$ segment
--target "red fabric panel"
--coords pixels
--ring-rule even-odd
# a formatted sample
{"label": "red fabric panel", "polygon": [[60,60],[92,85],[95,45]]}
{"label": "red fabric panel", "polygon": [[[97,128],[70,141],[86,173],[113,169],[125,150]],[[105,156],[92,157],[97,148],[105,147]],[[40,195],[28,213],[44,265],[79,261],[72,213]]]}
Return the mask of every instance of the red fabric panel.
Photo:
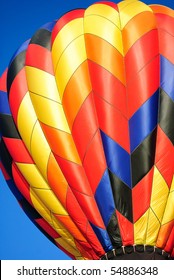
{"label": "red fabric panel", "polygon": [[146,101],[156,92],[159,87],[159,71],[158,73],[159,67],[159,57],[157,56],[140,71],[134,79],[133,78],[129,84],[128,82],[127,89],[129,109],[128,115],[130,119],[134,113],[135,113],[142,104]]}
{"label": "red fabric panel", "polygon": [[[82,233],[92,246],[97,254],[97,255],[101,256],[102,255],[105,253],[102,247],[93,230],[91,227],[89,222],[75,198],[70,188],[68,188],[67,193],[67,202],[66,209],[73,219],[73,220],[78,227],[81,231]],[[80,216],[80,220],[79,218]]]}
{"label": "red fabric panel", "polygon": [[98,116],[99,124],[100,128],[110,137],[121,146],[128,152],[130,151],[129,139],[129,135],[128,133],[129,129],[128,125],[128,121],[124,115],[118,110],[106,102],[97,95],[95,95],[95,100],[96,108]]}
{"label": "red fabric panel", "polygon": [[126,108],[126,99],[125,86],[115,77],[108,71],[104,68],[97,64],[91,61],[88,61],[89,66],[89,70],[91,75],[92,86],[95,93],[107,102],[119,110],[126,116],[127,109]]}
{"label": "red fabric panel", "polygon": [[23,176],[19,170],[15,163],[13,163],[12,166],[12,172],[14,181],[17,187],[22,194],[27,200],[31,205],[33,205],[30,197],[30,187],[28,183]]}
{"label": "red fabric panel", "polygon": [[153,167],[133,189],[132,191],[133,209],[133,219],[134,223],[147,211],[150,206],[151,194],[153,177],[154,167]]}
{"label": "red fabric panel", "polygon": [[93,95],[92,92],[86,99],[79,111],[74,122],[72,134],[81,159],[91,187],[94,194],[98,184],[106,168],[106,164],[100,133],[98,129],[98,125],[96,113],[94,106]]}
{"label": "red fabric panel", "polygon": [[83,165],[89,181],[91,187],[94,194],[95,194],[96,190],[101,179],[106,169],[106,163],[103,148],[101,141],[101,138],[99,130],[98,130],[92,140],[88,147],[88,149],[84,159]]}
{"label": "red fabric panel", "polygon": [[71,162],[59,157],[59,156],[55,155],[55,157],[67,180],[74,194],[82,209],[86,215],[90,222],[91,222],[95,225],[101,228],[104,228],[104,225],[98,210],[92,191],[88,182],[82,166],[78,165],[75,163]]}
{"label": "red fabric panel", "polygon": [[15,162],[25,163],[29,163],[33,164],[34,163],[31,157],[22,140],[20,139],[9,138],[3,137],[3,139],[6,145],[11,156]]}
{"label": "red fabric panel", "polygon": [[6,82],[7,74],[7,68],[3,73],[0,78],[0,90],[6,92],[7,92]]}
{"label": "red fabric panel", "polygon": [[125,57],[126,78],[126,79],[129,83],[132,78],[153,58],[158,55],[159,51],[158,50],[158,43],[159,45],[158,38],[158,34],[157,30],[151,30],[151,31],[147,33],[136,41],[135,43],[129,50]]}
{"label": "red fabric panel", "polygon": [[158,29],[159,28],[165,30],[173,36],[174,36],[174,28],[173,30],[174,22],[174,18],[166,14],[160,13],[156,13],[158,14],[155,14],[157,22]]}
{"label": "red fabric panel", "polygon": [[135,244],[134,243],[134,239],[133,224],[124,217],[120,212],[116,210],[116,214],[118,219],[119,225],[121,236],[123,243],[124,246],[129,245]]}
{"label": "red fabric panel", "polygon": [[34,44],[30,44],[28,47],[26,55],[26,65],[29,66],[35,67],[47,72],[53,75],[54,75],[52,59],[50,51],[47,49],[42,47],[42,46]]}
{"label": "red fabric panel", "polygon": [[55,239],[56,238],[62,237],[46,222],[43,218],[39,218],[41,219],[36,219],[37,224],[39,224],[51,237]]}
{"label": "red fabric panel", "polygon": [[160,54],[167,58],[170,61],[174,64],[174,52],[172,47],[170,47],[174,45],[174,36],[170,34],[166,31],[162,29],[159,29],[159,46]]}
{"label": "red fabric panel", "polygon": [[83,18],[85,10],[83,9],[76,9],[78,10],[73,10],[67,13],[60,18],[57,22],[54,28],[53,27],[52,36],[52,45],[56,37],[59,32],[66,24],[75,19],[78,18],[82,17]]}
{"label": "red fabric panel", "polygon": [[75,141],[78,152],[81,159],[83,161],[86,152],[88,147],[88,145],[92,140],[92,139],[98,128],[97,118],[95,109],[94,107],[93,94],[91,93],[86,99],[82,105],[77,115],[73,124],[72,133],[74,141]]}
{"label": "red fabric panel", "polygon": [[13,81],[13,82],[10,89],[9,101],[10,107],[15,123],[17,123],[17,120],[18,110],[23,98],[27,92],[28,90],[25,73],[25,69],[23,68],[18,74]]}
{"label": "red fabric panel", "polygon": [[160,173],[161,173],[169,187],[170,188],[172,182],[173,176],[173,172],[174,160],[173,156],[174,150],[173,144],[171,143],[169,139],[160,127],[161,126],[158,126],[157,141],[156,148],[156,152],[155,163]]}
{"label": "red fabric panel", "polygon": [[1,170],[6,181],[11,179],[7,172],[6,171],[1,161],[0,162],[0,170]]}
{"label": "red fabric panel", "polygon": [[173,223],[173,227],[169,237],[167,241],[167,243],[164,249],[166,252],[172,252],[173,249],[174,251],[174,220]]}

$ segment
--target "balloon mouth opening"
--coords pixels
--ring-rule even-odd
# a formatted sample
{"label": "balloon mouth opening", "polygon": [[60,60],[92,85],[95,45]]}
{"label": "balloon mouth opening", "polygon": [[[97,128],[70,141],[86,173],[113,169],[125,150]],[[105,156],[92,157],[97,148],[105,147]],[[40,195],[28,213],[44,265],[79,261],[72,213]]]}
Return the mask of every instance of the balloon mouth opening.
{"label": "balloon mouth opening", "polygon": [[135,245],[131,246],[122,246],[114,249],[108,252],[100,258],[102,259],[100,260],[154,260],[169,260],[173,259],[168,252],[165,251],[160,248],[154,247],[156,246],[142,245]]}

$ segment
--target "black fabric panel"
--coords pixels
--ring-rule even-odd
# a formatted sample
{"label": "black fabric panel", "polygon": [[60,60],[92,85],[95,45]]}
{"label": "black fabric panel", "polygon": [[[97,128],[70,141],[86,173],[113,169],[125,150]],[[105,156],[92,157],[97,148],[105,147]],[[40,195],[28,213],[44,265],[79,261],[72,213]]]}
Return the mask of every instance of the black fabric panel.
{"label": "black fabric panel", "polygon": [[132,203],[132,190],[127,186],[114,174],[109,170],[109,174],[112,188],[113,194],[114,199],[116,208],[119,212],[131,222],[133,223]]}
{"label": "black fabric panel", "polygon": [[155,129],[137,148],[132,154],[131,156],[132,176],[132,186],[134,187],[150,170],[154,164],[155,154],[156,145],[156,141],[157,129]]}
{"label": "black fabric panel", "polygon": [[43,29],[39,29],[34,35],[31,39],[30,42],[30,44],[36,44],[48,49],[49,50],[51,50],[51,32],[47,30]]}
{"label": "black fabric panel", "polygon": [[3,136],[9,138],[21,139],[20,138],[20,137],[18,133],[17,129],[14,123],[13,119],[11,115],[1,114],[0,115],[0,128],[2,135]]}
{"label": "black fabric panel", "polygon": [[38,212],[29,204],[27,200],[23,197],[23,199],[19,201],[20,204],[23,210],[28,217],[31,221],[45,236],[54,244],[55,244],[55,242],[53,238],[37,223],[37,219],[41,219],[42,218]]}
{"label": "black fabric panel", "polygon": [[9,95],[10,88],[12,83],[16,76],[24,66],[25,63],[26,51],[22,51],[24,52],[19,53],[14,59],[10,65],[9,68],[7,75],[7,91]]}
{"label": "black fabric panel", "polygon": [[116,216],[116,215],[115,211],[112,216],[111,217],[111,218],[107,227],[107,231],[108,233],[113,246],[115,247],[122,246],[122,242],[119,228],[118,224],[118,220]]}
{"label": "black fabric panel", "polygon": [[166,94],[164,90],[161,89],[160,92],[160,102],[159,119],[159,124],[162,129],[164,132],[174,145],[174,103],[172,99]]}
{"label": "black fabric panel", "polygon": [[4,139],[1,139],[0,144],[0,158],[5,169],[9,176],[12,178],[12,158],[9,153],[7,149],[3,140]]}
{"label": "black fabric panel", "polygon": [[42,218],[38,212],[30,205],[26,199],[22,199],[20,202],[20,204],[25,213],[28,215],[31,220],[35,220],[41,218]]}

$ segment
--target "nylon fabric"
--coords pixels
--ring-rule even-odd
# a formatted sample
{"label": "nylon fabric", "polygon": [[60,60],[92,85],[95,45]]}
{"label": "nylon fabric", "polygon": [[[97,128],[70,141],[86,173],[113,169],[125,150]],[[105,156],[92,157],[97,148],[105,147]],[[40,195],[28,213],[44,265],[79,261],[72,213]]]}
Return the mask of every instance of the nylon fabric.
{"label": "nylon fabric", "polygon": [[37,227],[57,246],[74,259],[169,259],[174,257],[174,159],[173,155],[174,133],[173,119],[174,115],[174,54],[173,50],[174,38],[174,11],[166,7],[158,5],[148,5],[137,0],[126,0],[119,3],[111,2],[98,2],[85,9],[78,9],[68,12],[57,20],[43,26],[14,53],[8,68],[0,79],[0,125],[1,137],[0,150],[2,171],[9,187],[26,213]]}

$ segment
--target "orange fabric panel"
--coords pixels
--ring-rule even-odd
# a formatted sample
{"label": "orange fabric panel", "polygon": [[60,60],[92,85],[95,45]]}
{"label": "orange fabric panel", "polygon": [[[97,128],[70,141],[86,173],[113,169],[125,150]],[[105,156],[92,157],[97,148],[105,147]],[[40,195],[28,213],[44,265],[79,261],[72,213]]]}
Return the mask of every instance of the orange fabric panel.
{"label": "orange fabric panel", "polygon": [[91,91],[91,87],[88,69],[88,65],[86,60],[84,63],[82,63],[72,76],[67,85],[64,93],[62,102],[66,115],[70,129],[71,130],[75,119],[77,114],[81,107],[83,103]]}
{"label": "orange fabric panel", "polygon": [[87,34],[85,34],[85,38],[87,53],[88,59],[100,65],[105,68],[109,71],[124,84],[125,84],[124,66],[123,57],[117,49],[115,48],[110,44],[101,38],[98,37],[93,35]]}
{"label": "orange fabric panel", "polygon": [[[123,44],[124,54],[125,55],[133,44],[146,33],[150,31],[151,30],[156,28],[156,20],[153,14],[153,13],[147,11],[145,12],[140,13],[131,19],[127,24],[122,31],[123,40]],[[131,33],[130,31],[131,29]]]}
{"label": "orange fabric panel", "polygon": [[41,122],[41,126],[44,132],[50,146],[53,152],[57,155],[65,159],[69,160],[78,164],[82,163],[81,162],[78,154],[73,140],[72,135],[60,130],[53,128],[42,123]]}
{"label": "orange fabric panel", "polygon": [[65,178],[52,153],[51,153],[49,158],[47,171],[47,175],[49,184],[54,192],[61,202],[66,209],[66,199],[68,184]]}

